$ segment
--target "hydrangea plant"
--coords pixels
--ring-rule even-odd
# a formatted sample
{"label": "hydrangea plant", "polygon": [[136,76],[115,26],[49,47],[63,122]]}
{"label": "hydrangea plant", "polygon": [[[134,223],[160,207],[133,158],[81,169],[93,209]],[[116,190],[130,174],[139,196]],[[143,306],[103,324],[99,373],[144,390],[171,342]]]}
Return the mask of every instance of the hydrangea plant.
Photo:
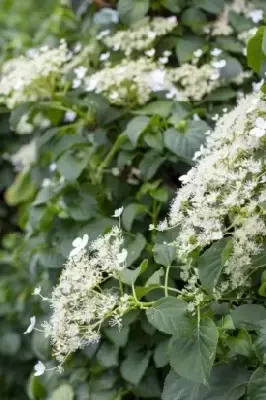
{"label": "hydrangea plant", "polygon": [[[3,143],[1,154],[4,197],[2,219],[4,228],[0,261],[2,266],[0,293],[1,329],[1,394],[4,399],[71,399],[160,398],[164,400],[251,399],[263,398],[265,390],[264,376],[265,266],[264,258],[265,236],[264,194],[265,178],[264,156],[265,136],[265,98],[258,91],[263,85],[264,40],[263,14],[265,3],[258,1],[144,1],[121,0],[117,1],[66,1],[52,5],[49,17],[22,46],[3,45],[0,88]],[[255,74],[246,65],[246,43],[256,33],[248,45],[248,62]],[[28,31],[26,25],[16,37]]]}

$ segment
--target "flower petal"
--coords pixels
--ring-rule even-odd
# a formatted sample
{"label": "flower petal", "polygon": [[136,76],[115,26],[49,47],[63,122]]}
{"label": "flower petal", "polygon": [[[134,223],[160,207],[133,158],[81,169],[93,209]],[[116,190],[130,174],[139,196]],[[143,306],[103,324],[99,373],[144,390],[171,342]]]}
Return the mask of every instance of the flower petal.
{"label": "flower petal", "polygon": [[73,240],[72,244],[74,247],[78,247],[82,245],[82,238],[78,237],[77,238]]}
{"label": "flower petal", "polygon": [[83,248],[87,246],[89,239],[89,235],[88,234],[84,234],[82,240],[82,246],[81,247]]}
{"label": "flower petal", "polygon": [[264,129],[265,121],[262,117],[258,117],[256,120],[256,127],[263,129]]}

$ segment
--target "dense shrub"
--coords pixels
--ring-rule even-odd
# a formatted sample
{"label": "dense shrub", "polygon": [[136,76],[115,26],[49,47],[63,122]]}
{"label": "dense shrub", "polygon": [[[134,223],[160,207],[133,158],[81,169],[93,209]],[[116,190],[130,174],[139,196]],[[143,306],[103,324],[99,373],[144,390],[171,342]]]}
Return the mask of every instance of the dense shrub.
{"label": "dense shrub", "polygon": [[[24,14],[16,10],[20,3],[5,2],[12,18],[4,24],[4,32],[14,32],[2,45],[2,62],[0,86],[1,112],[1,170],[3,198],[1,209],[2,231],[0,304],[1,316],[1,394],[3,399],[110,399],[128,397],[192,400],[263,398],[264,384],[265,256],[265,101],[262,94],[254,93],[245,98],[246,93],[258,91],[261,84],[247,66],[245,45],[263,19],[264,2],[239,0],[229,1],[152,1],[121,0],[110,3],[101,1],[81,2],[54,4],[48,3],[39,28],[40,8],[37,3],[34,24],[27,28]],[[262,45],[264,30],[262,26],[249,46],[249,65],[263,75],[264,49]],[[169,201],[173,202],[166,220]],[[26,12],[34,5],[27,3]]]}

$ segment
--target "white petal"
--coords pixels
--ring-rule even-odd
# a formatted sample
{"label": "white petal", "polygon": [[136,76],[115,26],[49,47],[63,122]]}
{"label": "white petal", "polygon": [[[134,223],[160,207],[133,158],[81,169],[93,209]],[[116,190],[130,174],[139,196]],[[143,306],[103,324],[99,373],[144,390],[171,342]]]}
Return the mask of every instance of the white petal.
{"label": "white petal", "polygon": [[115,213],[114,211],[113,217],[120,217],[123,211],[123,207],[120,208],[115,210]]}
{"label": "white petal", "polygon": [[119,264],[120,264],[124,263],[127,257],[128,253],[129,252],[125,249],[122,249],[121,254],[120,252],[117,256],[117,260]]}
{"label": "white petal", "polygon": [[264,129],[265,124],[265,120],[261,117],[258,117],[256,120],[256,127],[263,129]]}
{"label": "white petal", "polygon": [[38,376],[42,375],[45,371],[46,368],[44,364],[40,361],[38,361],[38,362],[34,367],[34,368],[36,372],[35,371],[34,376]]}
{"label": "white petal", "polygon": [[39,295],[41,291],[41,287],[40,286],[35,288],[33,293],[31,294],[35,295]]}
{"label": "white petal", "polygon": [[261,137],[265,135],[265,130],[263,129],[257,128],[253,128],[250,132],[250,133],[252,136]]}
{"label": "white petal", "polygon": [[77,247],[75,248],[70,252],[69,257],[72,257],[79,253],[81,249],[81,247]]}
{"label": "white petal", "polygon": [[36,323],[36,317],[34,316],[30,318],[30,324],[26,331],[23,333],[26,334],[31,333],[34,328],[34,327]]}
{"label": "white petal", "polygon": [[72,246],[75,247],[79,247],[81,246],[83,241],[82,238],[78,237],[75,239],[74,240],[72,243]]}
{"label": "white petal", "polygon": [[89,236],[88,234],[84,234],[82,239],[82,243],[81,248],[83,248],[87,246],[89,240]]}

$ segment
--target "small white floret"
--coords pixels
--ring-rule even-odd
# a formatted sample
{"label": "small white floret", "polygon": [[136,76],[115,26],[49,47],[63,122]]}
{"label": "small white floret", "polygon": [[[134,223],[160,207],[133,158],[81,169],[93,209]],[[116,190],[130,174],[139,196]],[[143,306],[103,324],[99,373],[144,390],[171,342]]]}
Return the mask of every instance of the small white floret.
{"label": "small white floret", "polygon": [[34,366],[34,370],[35,370],[34,376],[39,376],[43,375],[44,371],[45,373],[46,368],[44,364],[40,361],[38,361],[38,363]]}
{"label": "small white floret", "polygon": [[25,330],[24,334],[28,334],[32,332],[35,326],[36,322],[36,317],[34,316],[30,318],[30,324],[26,331]]}
{"label": "small white floret", "polygon": [[113,217],[118,218],[120,217],[123,212],[123,207],[120,208],[115,210],[114,215],[113,213]]}

